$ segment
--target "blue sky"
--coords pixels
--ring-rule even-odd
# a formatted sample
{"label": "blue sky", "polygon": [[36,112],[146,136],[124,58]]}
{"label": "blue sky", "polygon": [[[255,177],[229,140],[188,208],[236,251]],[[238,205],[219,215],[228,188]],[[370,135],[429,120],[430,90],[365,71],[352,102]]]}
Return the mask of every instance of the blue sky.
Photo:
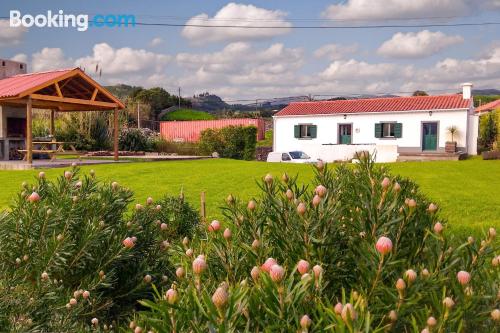
{"label": "blue sky", "polygon": [[390,25],[454,23],[500,22],[500,0],[374,0],[316,1],[240,1],[232,3],[225,1],[59,1],[4,1],[0,2],[0,17],[8,17],[11,10],[20,10],[22,14],[46,14],[47,10],[57,11],[61,9],[67,14],[134,14],[137,22],[190,23],[280,26],[284,29],[255,29],[166,27],[92,28],[82,33],[72,28],[10,28],[7,21],[0,21],[0,57],[27,61],[30,69],[37,71],[65,67],[84,66],[90,74],[97,63],[103,70],[102,77],[96,77],[105,84],[123,83],[146,86],[162,86],[171,91],[181,86],[185,96],[209,91],[230,99],[251,99],[299,95],[385,93],[405,92],[422,89],[437,93],[457,91],[461,82],[470,81],[478,88],[487,87],[500,88],[500,26],[361,29],[330,30],[326,29],[290,29],[289,26],[314,25]]}

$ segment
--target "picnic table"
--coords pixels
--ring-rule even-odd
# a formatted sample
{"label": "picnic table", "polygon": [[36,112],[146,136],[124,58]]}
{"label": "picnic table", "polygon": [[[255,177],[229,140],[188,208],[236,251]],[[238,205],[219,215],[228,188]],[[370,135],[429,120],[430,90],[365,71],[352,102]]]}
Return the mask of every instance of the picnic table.
{"label": "picnic table", "polygon": [[[32,150],[32,153],[45,154],[49,156],[51,161],[54,161],[58,155],[66,153],[64,146],[67,145],[70,147],[71,152],[76,154],[78,153],[74,145],[76,143],[74,142],[50,141],[34,141],[32,145],[38,145],[40,148]],[[26,160],[27,156],[27,150],[18,150],[19,153],[23,154],[23,160]]]}

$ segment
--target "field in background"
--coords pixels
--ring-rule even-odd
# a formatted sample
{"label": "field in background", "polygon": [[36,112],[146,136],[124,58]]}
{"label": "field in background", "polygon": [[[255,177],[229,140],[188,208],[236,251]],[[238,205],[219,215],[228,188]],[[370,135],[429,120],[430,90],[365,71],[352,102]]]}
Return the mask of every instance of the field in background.
{"label": "field in background", "polygon": [[211,120],[216,118],[214,116],[207,112],[190,109],[179,109],[166,114],[162,118],[163,121],[181,121],[202,120]]}
{"label": "field in background", "polygon": [[[200,191],[206,191],[207,201],[207,213],[209,218],[220,218],[220,213],[218,208],[230,192],[246,201],[259,193],[255,181],[269,172],[276,176],[286,172],[292,175],[298,174],[303,182],[310,183],[313,175],[311,166],[294,164],[276,163],[250,162],[220,159],[213,160],[164,162],[136,163],[126,163],[114,165],[97,165],[82,168],[84,173],[93,168],[101,180],[115,181],[134,190],[137,201],[142,202],[149,196],[158,198],[165,194],[178,194],[182,189],[187,200],[195,206],[200,207]],[[410,162],[389,164],[392,173],[408,177],[417,182],[425,193],[440,206],[442,216],[448,220],[454,233],[464,236],[470,233],[480,234],[481,229],[493,226],[500,229],[500,161],[484,161],[476,159],[467,161],[421,162]],[[28,171],[0,171],[0,208],[7,208],[13,197],[19,191],[22,181],[32,181],[40,170]],[[63,173],[63,169],[44,170],[49,178],[53,178]]]}

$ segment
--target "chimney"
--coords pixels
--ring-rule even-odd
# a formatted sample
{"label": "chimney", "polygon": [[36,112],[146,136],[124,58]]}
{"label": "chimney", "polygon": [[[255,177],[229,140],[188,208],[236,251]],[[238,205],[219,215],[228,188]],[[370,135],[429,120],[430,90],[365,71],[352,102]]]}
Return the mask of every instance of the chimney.
{"label": "chimney", "polygon": [[462,84],[463,94],[463,99],[470,99],[472,96],[472,88],[473,84],[471,83],[464,83]]}
{"label": "chimney", "polygon": [[20,74],[26,74],[27,72],[27,67],[25,63],[4,59],[0,59],[0,80],[9,77]]}

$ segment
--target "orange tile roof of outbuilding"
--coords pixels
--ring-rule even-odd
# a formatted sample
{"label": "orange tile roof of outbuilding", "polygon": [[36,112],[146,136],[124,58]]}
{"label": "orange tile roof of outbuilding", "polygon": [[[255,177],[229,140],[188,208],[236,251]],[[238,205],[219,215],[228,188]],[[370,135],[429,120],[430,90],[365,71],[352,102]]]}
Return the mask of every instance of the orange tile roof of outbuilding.
{"label": "orange tile roof of outbuilding", "polygon": [[500,108],[500,99],[499,99],[483,105],[482,105],[476,108],[475,110],[477,113],[490,111]]}
{"label": "orange tile roof of outbuilding", "polygon": [[428,110],[468,109],[471,105],[471,99],[463,99],[462,94],[457,94],[453,95],[427,96],[396,97],[386,98],[357,99],[347,100],[324,101],[302,102],[293,102],[276,114],[278,116],[311,115],[336,114],[385,112]]}
{"label": "orange tile roof of outbuilding", "polygon": [[13,97],[17,96],[25,91],[38,86],[48,81],[50,81],[66,74],[75,69],[61,69],[63,70],[58,70],[43,72],[24,74],[17,75],[0,80],[0,98],[4,98]]}

